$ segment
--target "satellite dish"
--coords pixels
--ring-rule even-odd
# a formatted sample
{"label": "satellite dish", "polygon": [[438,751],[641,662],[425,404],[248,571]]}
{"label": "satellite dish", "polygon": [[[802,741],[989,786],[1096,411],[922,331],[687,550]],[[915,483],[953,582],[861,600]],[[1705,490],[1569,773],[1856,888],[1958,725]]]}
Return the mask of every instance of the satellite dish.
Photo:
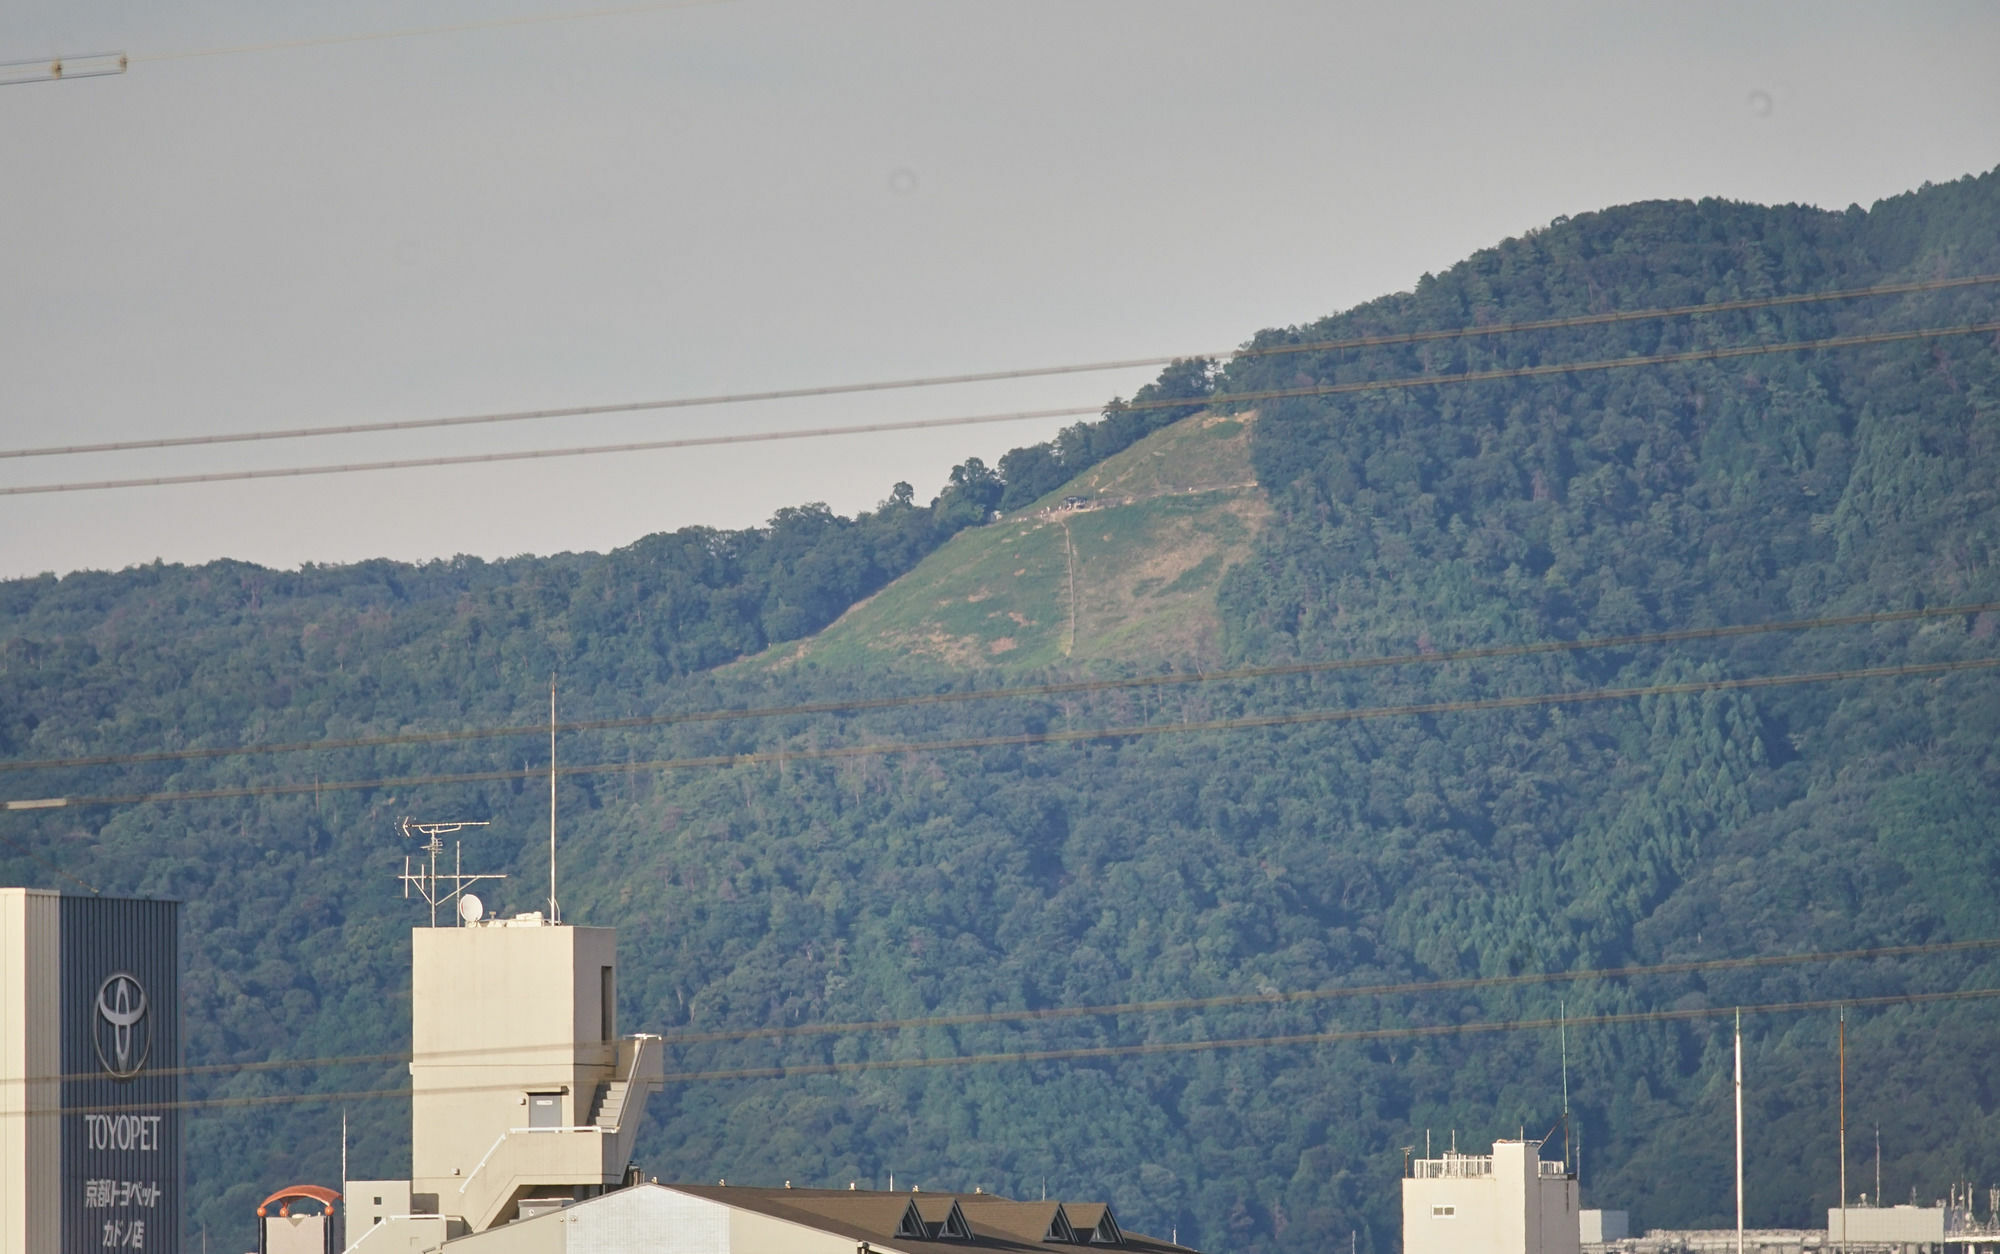
{"label": "satellite dish", "polygon": [[478,922],[483,916],[484,910],[483,904],[479,897],[471,893],[466,893],[459,900],[457,911],[462,920],[468,923]]}

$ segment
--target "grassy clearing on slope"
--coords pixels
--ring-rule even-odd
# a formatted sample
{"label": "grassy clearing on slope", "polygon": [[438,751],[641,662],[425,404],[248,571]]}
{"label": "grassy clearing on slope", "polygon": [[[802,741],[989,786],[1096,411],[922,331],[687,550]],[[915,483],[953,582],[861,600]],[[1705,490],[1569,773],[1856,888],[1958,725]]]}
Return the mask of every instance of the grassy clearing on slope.
{"label": "grassy clearing on slope", "polygon": [[[1241,560],[1270,512],[1248,462],[1248,419],[1199,414],[1157,433],[1086,473],[1029,508],[958,536],[911,572],[812,639],[774,650],[752,664],[779,665],[808,658],[821,665],[997,666],[1026,669],[1097,660],[1206,661],[1218,657],[1219,625],[1214,606],[1215,588],[1231,565]],[[1084,510],[1054,508],[1067,495],[1092,498]]]}

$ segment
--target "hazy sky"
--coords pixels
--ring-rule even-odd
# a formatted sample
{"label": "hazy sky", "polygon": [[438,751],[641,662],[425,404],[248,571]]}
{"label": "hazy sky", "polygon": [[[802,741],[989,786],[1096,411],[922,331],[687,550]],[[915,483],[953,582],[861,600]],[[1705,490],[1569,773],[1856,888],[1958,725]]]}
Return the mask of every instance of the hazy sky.
{"label": "hazy sky", "polygon": [[[2000,165],[2000,5],[1376,5],[1074,1],[735,2],[411,37],[177,58],[162,54],[581,10],[564,0],[272,4],[233,0],[11,0],[0,8],[0,61],[116,49],[136,58],[126,76],[0,88],[0,447],[564,406],[1209,350],[1377,296],[1552,217],[1644,198],[1708,196],[1841,207]],[[1048,437],[1044,423],[282,481],[0,498],[0,575],[230,556],[271,564],[600,549],[691,522],[740,527],[807,499],[866,509],[904,478],[928,498],[953,462]],[[1151,371],[896,394],[234,447],[0,461],[0,485],[368,460],[1102,403]]]}

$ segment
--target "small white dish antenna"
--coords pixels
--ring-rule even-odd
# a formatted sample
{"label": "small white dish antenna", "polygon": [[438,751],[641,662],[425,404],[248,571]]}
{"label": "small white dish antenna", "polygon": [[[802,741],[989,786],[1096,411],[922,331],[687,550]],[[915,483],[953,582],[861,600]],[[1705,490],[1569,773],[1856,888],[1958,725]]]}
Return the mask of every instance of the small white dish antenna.
{"label": "small white dish antenna", "polygon": [[477,922],[483,917],[484,911],[483,902],[475,894],[465,893],[460,899],[457,907],[457,911],[461,919],[469,924]]}

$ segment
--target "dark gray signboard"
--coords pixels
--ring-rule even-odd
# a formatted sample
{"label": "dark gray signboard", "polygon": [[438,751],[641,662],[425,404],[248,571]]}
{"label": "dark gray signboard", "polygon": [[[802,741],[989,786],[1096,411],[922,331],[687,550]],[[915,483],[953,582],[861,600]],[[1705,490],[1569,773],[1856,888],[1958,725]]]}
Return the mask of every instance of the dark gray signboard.
{"label": "dark gray signboard", "polygon": [[177,902],[64,896],[59,908],[62,1085],[60,1154],[62,1254],[106,1254],[112,1250],[178,1254],[181,1217],[180,1013]]}

